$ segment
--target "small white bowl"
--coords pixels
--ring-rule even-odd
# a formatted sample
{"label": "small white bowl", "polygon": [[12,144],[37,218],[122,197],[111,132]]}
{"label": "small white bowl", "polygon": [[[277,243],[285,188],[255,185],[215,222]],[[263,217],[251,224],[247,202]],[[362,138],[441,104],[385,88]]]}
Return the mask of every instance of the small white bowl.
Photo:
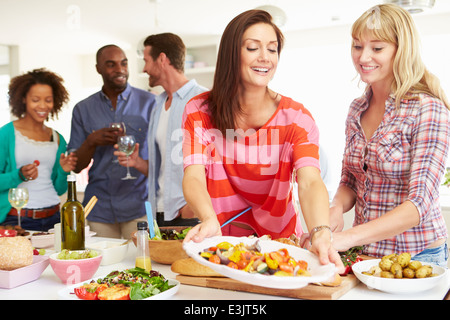
{"label": "small white bowl", "polygon": [[49,233],[47,234],[36,235],[32,234],[31,237],[31,242],[33,247],[36,248],[46,248],[50,247],[54,245],[54,237],[55,237],[54,233]]}
{"label": "small white bowl", "polygon": [[370,276],[361,273],[369,271],[372,266],[377,266],[382,259],[374,259],[372,260],[367,260],[356,263],[352,266],[352,270],[356,277],[370,289],[376,289],[385,292],[396,294],[401,294],[414,293],[429,290],[438,284],[443,278],[447,271],[447,270],[439,266],[423,262],[421,263],[424,265],[431,265],[433,268],[433,272],[436,276],[426,278],[400,279],[383,278],[375,276]]}
{"label": "small white bowl", "polygon": [[100,265],[109,265],[117,263],[123,260],[127,254],[128,248],[128,242],[125,244],[126,240],[122,239],[108,239],[110,240],[100,241],[89,244],[87,244],[85,248],[94,250],[100,253],[103,257]]}

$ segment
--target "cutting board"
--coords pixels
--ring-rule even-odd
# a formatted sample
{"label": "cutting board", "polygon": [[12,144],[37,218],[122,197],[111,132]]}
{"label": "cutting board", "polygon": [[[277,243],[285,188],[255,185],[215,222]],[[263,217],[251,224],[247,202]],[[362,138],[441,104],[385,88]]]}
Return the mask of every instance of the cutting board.
{"label": "cutting board", "polygon": [[333,300],[337,299],[354,287],[360,282],[355,276],[350,274],[342,277],[342,282],[340,286],[336,287],[329,287],[310,284],[305,287],[298,289],[276,289],[247,284],[236,280],[224,277],[198,277],[181,275],[177,275],[176,278],[182,284],[213,288],[229,290],[240,291],[294,298],[314,300]]}

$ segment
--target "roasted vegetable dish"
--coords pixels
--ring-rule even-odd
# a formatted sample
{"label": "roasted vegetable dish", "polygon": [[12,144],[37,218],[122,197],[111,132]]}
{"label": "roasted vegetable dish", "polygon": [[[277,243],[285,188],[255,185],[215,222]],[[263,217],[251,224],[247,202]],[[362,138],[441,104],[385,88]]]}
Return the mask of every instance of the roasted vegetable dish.
{"label": "roasted vegetable dish", "polygon": [[213,247],[210,247],[199,253],[200,256],[213,263],[226,265],[231,268],[251,273],[257,273],[266,275],[285,276],[312,276],[308,270],[308,263],[303,260],[297,260],[290,256],[287,249],[283,248],[276,251],[265,253],[261,253],[258,241],[249,247],[241,243],[234,245],[228,242],[222,242]]}

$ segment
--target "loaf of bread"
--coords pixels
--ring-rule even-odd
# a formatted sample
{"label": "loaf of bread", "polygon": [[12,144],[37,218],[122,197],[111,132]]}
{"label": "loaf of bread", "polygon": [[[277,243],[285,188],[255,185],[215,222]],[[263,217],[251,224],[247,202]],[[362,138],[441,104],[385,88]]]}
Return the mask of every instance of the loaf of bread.
{"label": "loaf of bread", "polygon": [[24,237],[19,236],[15,237],[0,237],[0,270],[12,270],[30,265],[32,264],[33,260],[33,248],[30,240]]}
{"label": "loaf of bread", "polygon": [[202,277],[225,277],[208,267],[201,264],[197,262],[192,258],[186,258],[178,260],[172,263],[171,268],[172,271],[179,274],[184,275]]}

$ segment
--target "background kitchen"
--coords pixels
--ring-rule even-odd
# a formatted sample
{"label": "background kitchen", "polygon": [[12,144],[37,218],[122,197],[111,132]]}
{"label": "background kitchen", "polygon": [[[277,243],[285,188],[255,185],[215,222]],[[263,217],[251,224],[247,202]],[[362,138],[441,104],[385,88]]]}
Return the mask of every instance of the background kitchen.
{"label": "background kitchen", "polygon": [[[359,84],[350,57],[350,27],[354,20],[366,10],[384,0],[221,0],[57,0],[0,0],[0,102],[0,126],[10,121],[9,107],[7,100],[7,89],[10,78],[34,68],[45,67],[61,75],[70,93],[70,102],[58,119],[49,124],[69,139],[71,112],[74,105],[80,100],[97,91],[102,86],[101,77],[95,72],[95,52],[104,44],[115,43],[125,50],[129,59],[130,84],[148,90],[147,75],[142,73],[142,59],[137,54],[144,38],[148,35],[161,32],[172,32],[181,36],[188,47],[186,74],[209,88],[212,83],[217,49],[221,33],[229,21],[240,12],[262,6],[270,6],[272,15],[277,19],[286,38],[286,45],[281,57],[277,73],[271,84],[272,89],[303,103],[313,114],[321,130],[321,142],[329,161],[325,182],[332,197],[339,181],[341,161],[344,144],[344,123],[350,101],[362,93],[364,85]],[[450,0],[400,0],[391,2],[420,4],[418,12],[413,15],[421,35],[423,57],[429,69],[439,77],[445,91],[450,95]],[[450,188],[443,188],[442,202],[447,222],[450,223]],[[82,191],[86,176],[80,175],[78,188]],[[450,167],[450,158],[446,166]]]}

